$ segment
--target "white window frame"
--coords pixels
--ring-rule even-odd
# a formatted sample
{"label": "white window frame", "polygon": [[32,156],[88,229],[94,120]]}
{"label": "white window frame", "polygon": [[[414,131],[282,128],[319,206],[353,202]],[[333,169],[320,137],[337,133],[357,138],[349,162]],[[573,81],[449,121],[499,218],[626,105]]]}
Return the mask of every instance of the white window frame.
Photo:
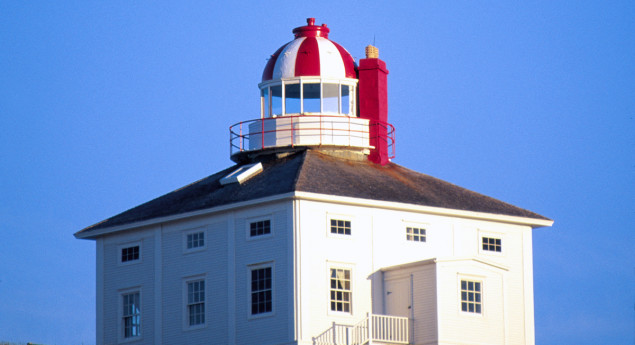
{"label": "white window frame", "polygon": [[[461,275],[458,278],[458,284],[457,288],[458,292],[458,310],[459,314],[467,316],[482,317],[485,315],[485,304],[484,297],[485,285],[485,281],[484,277],[469,276]],[[478,283],[480,284],[480,289],[479,293],[480,297],[480,302],[477,303],[480,305],[480,312],[463,311],[463,295],[462,282],[465,281],[469,284],[469,282]],[[470,303],[469,298],[465,303]],[[475,306],[476,305],[477,301],[474,301]],[[464,291],[469,292],[469,289]]]}
{"label": "white window frame", "polygon": [[[289,78],[273,81],[269,81],[259,84],[261,92],[261,118],[271,118],[279,116],[316,115],[321,114],[337,116],[358,117],[357,110],[357,100],[358,84],[357,80],[350,78],[344,79],[322,78],[309,76],[307,77],[299,77]],[[305,83],[316,83],[320,85],[320,112],[304,112],[304,96],[303,92]],[[323,95],[323,83],[332,84],[339,84],[338,99],[338,114],[324,112]],[[300,84],[300,113],[287,113],[286,108],[286,85]],[[272,98],[271,87],[280,85],[281,89],[281,99],[282,103],[281,110],[282,114],[278,115],[272,115]],[[349,103],[350,114],[346,114],[342,113],[342,99],[341,88],[343,84],[349,86]],[[263,90],[268,88],[267,95],[267,101],[264,101]],[[264,104],[268,104],[269,109],[265,109]]]}
{"label": "white window frame", "polygon": [[[354,217],[340,214],[327,213],[326,223],[326,227],[327,237],[330,237],[342,239],[352,239],[355,235],[354,227],[355,221]],[[345,221],[350,222],[350,234],[343,234],[335,233],[331,232],[331,220],[340,221]]]}
{"label": "white window frame", "polygon": [[[429,237],[430,228],[429,224],[424,223],[404,222],[403,225],[404,223],[403,229],[405,230],[406,240],[407,243],[412,243],[416,244],[421,245],[428,243]],[[419,230],[423,229],[425,231],[425,235],[423,235],[424,241],[420,241],[412,239],[408,239],[409,234],[408,233],[408,228],[419,229]],[[421,234],[414,234],[411,236],[416,236],[421,237]]]}
{"label": "white window frame", "polygon": [[[183,279],[183,306],[182,310],[183,320],[183,330],[185,331],[201,329],[207,327],[208,321],[209,308],[207,307],[207,303],[209,294],[208,293],[209,289],[207,280],[205,275],[199,275],[187,277]],[[204,300],[203,302],[204,310],[203,316],[205,321],[201,324],[190,325],[189,294],[189,283],[204,282],[204,287],[203,294]]]}
{"label": "white window frame", "polygon": [[[186,254],[207,250],[208,236],[206,227],[197,227],[199,228],[190,229],[183,231],[183,252]],[[203,246],[188,248],[188,236],[197,233],[203,233],[204,238],[203,239]]]}
{"label": "white window frame", "polygon": [[[354,277],[355,271],[353,265],[344,263],[331,262],[327,264],[326,275],[326,289],[327,295],[326,302],[327,314],[333,316],[352,316],[354,311],[355,291]],[[342,311],[332,310],[331,305],[332,300],[331,297],[331,278],[332,270],[344,270],[350,272],[350,277],[349,302],[349,311]]]}
{"label": "white window frame", "polygon": [[[118,245],[117,248],[117,256],[118,254],[117,261],[119,266],[124,266],[137,264],[142,262],[143,257],[142,253],[143,253],[142,241],[137,241],[135,242],[130,242]],[[137,259],[126,261],[124,262],[122,259],[122,253],[124,249],[135,247],[136,246],[140,247],[139,248],[139,258]]]}
{"label": "white window frame", "polygon": [[[273,218],[271,214],[253,217],[246,219],[245,223],[246,235],[246,239],[249,241],[264,239],[269,238],[274,236],[274,225]],[[270,233],[266,234],[251,236],[251,224],[254,223],[260,222],[263,221],[269,221],[270,229]]]}
{"label": "white window frame", "polygon": [[[505,246],[506,242],[505,237],[503,233],[489,231],[487,230],[480,230],[479,228],[477,241],[478,245],[478,250],[479,254],[493,256],[505,256],[506,254]],[[483,238],[488,238],[499,239],[501,243],[500,247],[502,248],[500,252],[488,250],[483,249]]]}
{"label": "white window frame", "polygon": [[[135,342],[143,339],[143,305],[142,301],[143,299],[143,295],[140,287],[132,287],[134,288],[129,288],[118,291],[118,333],[119,343]],[[126,317],[123,312],[124,304],[123,300],[125,295],[130,295],[133,294],[139,294],[139,326],[139,335],[129,337],[125,337],[125,324],[124,317]]]}
{"label": "white window frame", "polygon": [[[246,278],[247,286],[247,293],[248,297],[247,312],[248,319],[257,319],[266,317],[270,317],[275,315],[275,300],[276,302],[275,293],[275,276],[274,261],[270,261],[268,262],[259,263],[255,264],[251,264],[247,266],[247,280]],[[261,313],[253,314],[252,311],[252,272],[256,270],[264,269],[269,268],[271,269],[271,311]]]}

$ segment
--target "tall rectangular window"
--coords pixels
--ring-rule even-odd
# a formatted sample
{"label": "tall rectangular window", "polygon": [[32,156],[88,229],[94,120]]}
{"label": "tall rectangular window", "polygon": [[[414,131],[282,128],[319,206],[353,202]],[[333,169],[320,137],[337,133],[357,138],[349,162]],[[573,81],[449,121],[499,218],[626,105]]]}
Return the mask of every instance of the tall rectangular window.
{"label": "tall rectangular window", "polygon": [[330,219],[330,232],[334,234],[349,235],[351,235],[351,221],[345,220]]}
{"label": "tall rectangular window", "polygon": [[276,86],[271,86],[270,90],[271,94],[271,115],[273,116],[282,115],[282,86],[280,85],[274,85]]}
{"label": "tall rectangular window", "polygon": [[271,115],[269,95],[269,89],[270,88],[266,87],[261,91],[262,105],[263,109],[262,110],[262,117],[270,117]]}
{"label": "tall rectangular window", "polygon": [[501,239],[499,238],[482,237],[482,249],[485,251],[501,252],[502,250],[502,246]]}
{"label": "tall rectangular window", "polygon": [[422,242],[426,242],[426,229],[424,228],[412,227],[407,227],[406,230],[406,239],[409,241]]}
{"label": "tall rectangular window", "polygon": [[284,95],[285,103],[285,114],[299,114],[301,111],[301,101],[300,94],[301,86],[298,82],[298,84],[289,84],[285,85],[285,97]]}
{"label": "tall rectangular window", "polygon": [[354,98],[350,96],[352,87],[348,85],[341,85],[341,113],[344,114],[348,115],[352,115],[352,101]]}
{"label": "tall rectangular window", "polygon": [[197,232],[193,233],[187,234],[187,249],[191,249],[204,247],[205,243],[205,232]]}
{"label": "tall rectangular window", "polygon": [[350,314],[351,310],[352,297],[351,286],[351,271],[346,269],[331,268],[330,271],[330,311],[346,312]]}
{"label": "tall rectangular window", "polygon": [[123,329],[123,334],[124,338],[129,338],[136,337],[141,335],[141,327],[140,323],[141,319],[140,298],[140,292],[133,292],[131,293],[127,293],[122,295],[123,301],[123,311],[122,315]]}
{"label": "tall rectangular window", "polygon": [[340,113],[339,106],[339,88],[340,88],[338,84],[325,83],[322,85],[323,105],[323,113],[331,113],[335,114]]}
{"label": "tall rectangular window", "polygon": [[303,101],[304,99],[303,108],[303,113],[317,113],[321,112],[321,102],[320,83],[303,83]]}
{"label": "tall rectangular window", "polygon": [[121,262],[127,262],[137,260],[139,260],[140,254],[140,249],[138,245],[135,246],[127,247],[121,249]]}
{"label": "tall rectangular window", "polygon": [[205,323],[205,280],[187,282],[188,293],[187,298],[187,308],[190,326],[201,325]]}
{"label": "tall rectangular window", "polygon": [[272,312],[272,267],[264,267],[262,268],[255,268],[251,270],[251,315],[257,315]]}
{"label": "tall rectangular window", "polygon": [[465,280],[461,280],[461,310],[464,312],[476,313],[481,314],[482,306],[482,302],[481,298],[482,290],[481,282]]}
{"label": "tall rectangular window", "polygon": [[250,237],[266,235],[271,233],[271,221],[269,220],[263,220],[261,221],[251,222],[249,231],[250,233]]}

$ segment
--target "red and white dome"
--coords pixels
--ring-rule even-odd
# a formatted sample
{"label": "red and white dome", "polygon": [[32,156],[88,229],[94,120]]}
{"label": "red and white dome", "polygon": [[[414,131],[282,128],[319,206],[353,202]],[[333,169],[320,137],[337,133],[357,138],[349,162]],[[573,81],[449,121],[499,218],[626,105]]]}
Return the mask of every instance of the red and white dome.
{"label": "red and white dome", "polygon": [[320,26],[314,25],[315,19],[310,17],[307,21],[308,25],[299,27],[294,29],[295,39],[279,48],[272,56],[268,62],[263,72],[262,81],[266,81],[305,76],[316,76],[326,78],[357,78],[355,62],[351,55],[340,45],[328,39],[329,30],[324,23]]}

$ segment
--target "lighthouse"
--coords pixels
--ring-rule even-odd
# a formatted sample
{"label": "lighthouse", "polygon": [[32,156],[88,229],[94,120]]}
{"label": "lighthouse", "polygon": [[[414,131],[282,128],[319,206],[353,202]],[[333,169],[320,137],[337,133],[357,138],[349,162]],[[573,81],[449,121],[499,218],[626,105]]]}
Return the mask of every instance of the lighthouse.
{"label": "lighthouse", "polygon": [[329,38],[330,28],[310,17],[305,25],[292,29],[293,39],[270,54],[258,86],[260,105],[252,117],[229,124],[230,167],[76,232],[75,237],[96,242],[96,344],[254,344],[353,345],[376,344],[534,344],[532,229],[551,226],[550,218],[395,164],[395,129],[388,121],[388,70],[374,46],[365,47],[365,58],[355,61],[346,49]]}
{"label": "lighthouse", "polygon": [[387,73],[386,64],[378,58],[378,49],[369,45],[366,50],[366,58],[361,60],[358,67],[348,50],[328,38],[330,30],[326,24],[315,25],[315,18],[307,18],[307,25],[293,29],[294,39],[282,46],[273,53],[265,66],[259,87],[261,101],[260,118],[237,123],[230,128],[231,159],[237,162],[247,161],[261,155],[276,152],[289,152],[310,148],[324,151],[346,153],[349,157],[361,154],[373,162],[385,165],[394,157],[395,128],[387,122]]}

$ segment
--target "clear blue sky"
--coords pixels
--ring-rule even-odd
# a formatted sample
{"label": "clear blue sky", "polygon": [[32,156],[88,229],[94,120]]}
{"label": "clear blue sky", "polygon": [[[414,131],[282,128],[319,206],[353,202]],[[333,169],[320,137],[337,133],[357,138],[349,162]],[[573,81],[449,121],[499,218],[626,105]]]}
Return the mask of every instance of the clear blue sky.
{"label": "clear blue sky", "polygon": [[73,232],[229,166],[228,125],[258,116],[258,84],[268,56],[292,38],[291,29],[314,17],[331,28],[330,38],[344,46],[356,58],[363,57],[364,47],[374,41],[389,69],[389,120],[397,128],[397,163],[554,218],[554,227],[534,231],[535,322],[537,344],[632,344],[635,340],[635,121],[635,1],[427,2],[320,1],[308,6],[301,2],[222,2],[78,1],[1,1],[0,14],[0,340],[59,344],[95,344],[95,242],[73,239]]}

